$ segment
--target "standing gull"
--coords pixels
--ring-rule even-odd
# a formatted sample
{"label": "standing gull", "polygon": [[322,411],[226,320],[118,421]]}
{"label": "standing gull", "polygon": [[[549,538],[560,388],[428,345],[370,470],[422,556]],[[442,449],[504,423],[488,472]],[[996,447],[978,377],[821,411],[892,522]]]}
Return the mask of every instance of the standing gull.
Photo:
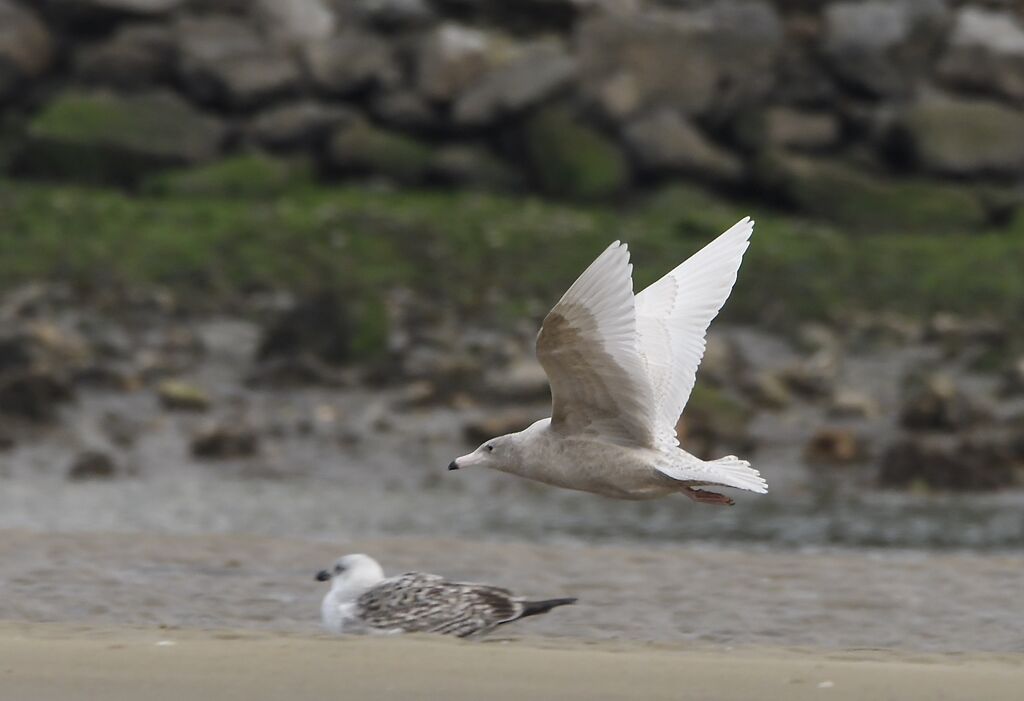
{"label": "standing gull", "polygon": [[324,627],[334,633],[407,633],[418,632],[435,633],[466,637],[487,633],[502,624],[547,612],[555,607],[575,603],[576,598],[563,598],[529,602],[513,595],[508,590],[490,585],[447,581],[439,575],[411,572],[386,579],[379,563],[365,554],[350,554],[339,559],[332,567],[317,574],[317,581],[331,581],[331,588],[322,601],[321,612]]}
{"label": "standing gull", "polygon": [[732,498],[700,487],[725,486],[766,494],[768,485],[748,462],[732,456],[706,462],[679,448],[675,427],[693,388],[698,366],[704,354],[706,330],[730,293],[755,223],[746,217],[637,296],[633,292],[628,247],[616,240],[587,268],[545,318],[536,345],[538,358],[548,377],[552,394],[552,415],[521,431],[488,440],[472,453],[451,461],[449,470],[483,466],[561,487],[625,499],[651,499],[678,491],[701,503],[732,505]]}

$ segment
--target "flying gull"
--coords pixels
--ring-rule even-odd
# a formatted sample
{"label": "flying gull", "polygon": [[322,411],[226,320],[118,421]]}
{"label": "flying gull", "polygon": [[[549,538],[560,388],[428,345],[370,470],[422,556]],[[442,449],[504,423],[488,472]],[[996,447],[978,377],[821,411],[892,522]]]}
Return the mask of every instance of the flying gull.
{"label": "flying gull", "polygon": [[765,494],[768,485],[748,462],[731,455],[707,462],[680,449],[675,427],[694,386],[696,373],[705,349],[705,332],[731,292],[754,225],[748,216],[649,287],[634,297],[627,244],[615,241],[581,275],[544,319],[536,344],[537,356],[549,379],[552,395],[552,416],[538,421],[524,430],[490,439],[470,454],[452,460],[449,470],[483,466],[552,485],[624,499],[651,499],[679,491],[701,503],[732,505],[733,499],[701,487],[724,486]]}
{"label": "flying gull", "polygon": [[331,588],[322,601],[321,614],[324,627],[334,633],[435,633],[466,637],[484,634],[503,624],[547,612],[555,607],[575,603],[576,598],[563,598],[528,602],[503,588],[482,584],[447,581],[439,575],[412,572],[385,579],[382,567],[372,558],[363,554],[350,554],[339,559],[330,570],[320,571],[315,578],[319,581],[331,581]]}

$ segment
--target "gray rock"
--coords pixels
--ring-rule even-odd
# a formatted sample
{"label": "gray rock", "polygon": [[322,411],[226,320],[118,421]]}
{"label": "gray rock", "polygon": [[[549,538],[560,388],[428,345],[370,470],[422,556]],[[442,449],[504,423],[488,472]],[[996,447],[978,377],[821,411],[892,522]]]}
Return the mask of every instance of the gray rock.
{"label": "gray rock", "polygon": [[74,69],[77,76],[85,82],[97,85],[105,85],[127,90],[140,89],[163,81],[172,74],[173,68],[175,45],[173,33],[166,25],[148,23],[144,24],[128,24],[119,28],[112,37],[100,43],[84,47],[74,55]]}
{"label": "gray rock", "polygon": [[4,99],[26,81],[43,74],[50,66],[54,56],[53,40],[45,25],[39,20],[33,12],[9,0],[0,0],[0,100]]}
{"label": "gray rock", "polygon": [[773,7],[765,2],[720,0],[694,10],[650,10],[626,14],[600,13],[579,23],[576,34],[584,93],[612,117],[621,119],[658,105],[671,107],[683,114],[728,113],[767,94],[773,87],[774,66],[782,41],[781,24]]}
{"label": "gray rock", "polygon": [[823,112],[809,112],[786,107],[772,107],[763,113],[763,136],[762,145],[772,148],[781,148],[806,151],[816,151],[826,149],[836,144],[839,137],[839,123],[834,115]]}
{"label": "gray rock", "polygon": [[251,457],[257,455],[260,451],[260,442],[259,437],[253,429],[242,423],[235,421],[226,422],[208,425],[197,432],[191,442],[190,449],[193,456],[200,459],[226,459]]}
{"label": "gray rock", "polygon": [[96,450],[89,450],[83,452],[74,458],[67,471],[67,478],[73,480],[110,479],[116,476],[122,471],[111,455],[105,452]]}
{"label": "gray rock", "polygon": [[512,58],[482,75],[480,79],[459,96],[453,107],[454,118],[459,123],[467,125],[481,125],[490,123],[502,116],[522,111],[537,104],[567,86],[576,74],[576,63],[561,44],[549,41],[539,41],[522,47]]}
{"label": "gray rock", "polygon": [[375,96],[371,103],[370,110],[382,123],[405,129],[428,129],[437,125],[438,121],[438,116],[433,107],[420,96],[414,92],[399,89],[383,93]]}
{"label": "gray rock", "polygon": [[288,45],[299,46],[305,42],[326,39],[336,30],[336,17],[325,0],[256,0],[253,4],[253,13],[259,26],[271,37]]}
{"label": "gray rock", "polygon": [[271,48],[252,26],[236,18],[224,16],[188,17],[178,21],[175,30],[179,61],[178,70],[186,90],[197,100],[240,108],[252,107],[297,90],[302,80],[302,74],[298,64],[288,52]]}
{"label": "gray rock", "polygon": [[832,427],[820,429],[812,436],[805,447],[804,454],[805,461],[811,464],[824,465],[847,465],[866,461],[867,452],[862,438],[850,429]]}
{"label": "gray rock", "polygon": [[53,0],[47,4],[50,12],[75,19],[86,17],[117,15],[156,16],[166,15],[184,5],[189,0]]}
{"label": "gray rock", "polygon": [[308,45],[303,53],[304,62],[316,86],[326,92],[338,95],[348,95],[371,88],[394,88],[403,80],[401,68],[388,42],[377,36],[352,28],[348,28],[328,39]]}
{"label": "gray rock", "polygon": [[958,436],[917,436],[900,439],[886,450],[878,477],[879,486],[900,488],[919,487],[959,491],[972,490],[991,490],[1012,486],[1018,483],[1016,471],[1022,457],[1021,443],[1012,436],[998,436],[994,435],[963,438]]}
{"label": "gray rock", "polygon": [[428,23],[434,19],[434,12],[427,0],[333,0],[337,5],[347,5],[346,10],[353,13],[362,21],[387,29],[393,29],[419,26]]}
{"label": "gray rock", "polygon": [[289,103],[270,108],[255,115],[245,128],[244,132],[249,139],[261,145],[277,149],[284,149],[315,146],[323,141],[328,133],[341,126],[354,123],[358,118],[357,113],[344,106],[327,104],[311,100],[306,100],[301,102]]}
{"label": "gray rock", "polygon": [[418,92],[429,99],[441,102],[450,101],[479,79],[487,69],[492,59],[494,38],[481,30],[456,23],[445,23],[433,30],[421,43],[416,64],[416,83]]}
{"label": "gray rock", "polygon": [[698,175],[719,181],[736,181],[742,176],[742,167],[738,157],[712,143],[694,126],[677,112],[669,108],[663,108],[628,122],[623,131],[624,138],[641,171],[657,173],[674,173]]}
{"label": "gray rock", "polygon": [[954,26],[948,45],[937,66],[937,71],[941,80],[953,87],[997,95],[1016,101],[1024,100],[1024,27],[1016,14],[1010,11],[991,10],[979,7],[965,6],[957,12]]}
{"label": "gray rock", "polygon": [[961,176],[996,175],[1009,176],[1024,173],[1024,115],[1007,107],[988,102],[935,96],[918,100],[902,112],[893,131],[894,140],[921,169],[936,173]]}
{"label": "gray rock", "polygon": [[824,11],[825,32],[823,50],[833,69],[848,84],[876,96],[896,96],[908,94],[920,78],[949,18],[949,12],[946,0],[851,0],[828,4]]}
{"label": "gray rock", "polygon": [[991,417],[990,412],[965,393],[949,376],[938,374],[915,376],[908,378],[906,392],[900,414],[900,422],[903,427],[914,430],[924,430],[945,431],[967,428]]}
{"label": "gray rock", "polygon": [[128,96],[120,96],[99,92],[83,93],[69,92],[58,96],[30,121],[27,131],[28,143],[21,157],[22,167],[40,174],[68,176],[90,181],[132,182],[142,174],[158,168],[206,162],[218,155],[226,130],[220,121],[201,113],[175,95],[163,92],[151,92]]}
{"label": "gray rock", "polygon": [[512,188],[522,183],[519,175],[504,161],[482,147],[455,144],[444,146],[437,149],[431,165],[431,176],[444,184],[463,187],[500,190]]}

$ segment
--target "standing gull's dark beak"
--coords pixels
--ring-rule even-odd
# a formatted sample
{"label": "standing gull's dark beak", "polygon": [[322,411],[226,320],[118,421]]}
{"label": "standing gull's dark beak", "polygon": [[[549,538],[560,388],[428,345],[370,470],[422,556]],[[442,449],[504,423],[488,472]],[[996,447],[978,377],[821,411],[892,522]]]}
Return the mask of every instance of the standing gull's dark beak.
{"label": "standing gull's dark beak", "polygon": [[315,577],[316,581],[321,582],[327,581],[331,579],[331,574],[326,570],[322,570],[317,573]]}
{"label": "standing gull's dark beak", "polygon": [[459,468],[457,464],[456,460],[452,460],[448,466],[448,471],[458,470]]}

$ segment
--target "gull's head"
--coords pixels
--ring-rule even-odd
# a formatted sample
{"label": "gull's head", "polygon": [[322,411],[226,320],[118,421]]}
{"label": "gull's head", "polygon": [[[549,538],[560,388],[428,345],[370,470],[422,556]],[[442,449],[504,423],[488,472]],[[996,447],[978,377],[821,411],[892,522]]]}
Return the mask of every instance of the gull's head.
{"label": "gull's head", "polygon": [[456,470],[473,467],[485,467],[500,470],[505,470],[514,463],[517,450],[519,433],[514,433],[493,438],[483,443],[473,452],[455,459],[448,466],[448,470]]}
{"label": "gull's head", "polygon": [[384,579],[384,574],[380,565],[370,556],[363,554],[348,554],[338,559],[329,569],[322,570],[316,574],[316,581],[331,581],[333,590],[340,588],[365,589],[371,587]]}

